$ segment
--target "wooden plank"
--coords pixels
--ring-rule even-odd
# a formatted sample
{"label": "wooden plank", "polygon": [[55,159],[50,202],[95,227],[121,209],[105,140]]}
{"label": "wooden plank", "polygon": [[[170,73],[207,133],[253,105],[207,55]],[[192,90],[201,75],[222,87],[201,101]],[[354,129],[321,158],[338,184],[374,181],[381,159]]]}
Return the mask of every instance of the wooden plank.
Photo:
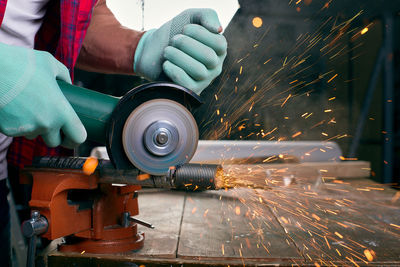
{"label": "wooden plank", "polygon": [[[308,261],[317,263],[321,265],[329,265],[333,263],[338,265],[350,265],[354,262],[361,265],[370,264],[400,264],[400,229],[393,225],[400,225],[400,205],[389,201],[392,197],[379,190],[361,191],[357,190],[359,185],[354,186],[346,178],[344,183],[334,184],[334,190],[326,184],[318,187],[309,187],[302,184],[296,184],[289,187],[274,188],[273,190],[258,190],[264,201],[270,205],[274,214],[278,219],[290,237],[294,241]],[[371,263],[367,260],[365,249],[376,255]],[[381,194],[379,202],[365,194],[372,192],[376,195]],[[368,183],[364,183],[363,189],[367,188]]]}
{"label": "wooden plank", "polygon": [[140,226],[137,228],[145,233],[145,238],[144,247],[135,254],[135,256],[170,258],[176,258],[176,254],[178,242],[181,221],[183,210],[185,196],[184,192],[164,190],[163,191],[151,190],[141,190],[139,193],[139,214],[138,218],[151,223],[155,226],[155,229],[151,229]]}
{"label": "wooden plank", "polygon": [[226,263],[233,260],[241,260],[245,263],[256,259],[258,263],[267,262],[294,262],[303,260],[294,244],[288,239],[282,228],[267,206],[263,205],[250,188],[237,190],[206,192],[188,195],[185,205],[178,251],[178,258],[198,260],[220,260]]}

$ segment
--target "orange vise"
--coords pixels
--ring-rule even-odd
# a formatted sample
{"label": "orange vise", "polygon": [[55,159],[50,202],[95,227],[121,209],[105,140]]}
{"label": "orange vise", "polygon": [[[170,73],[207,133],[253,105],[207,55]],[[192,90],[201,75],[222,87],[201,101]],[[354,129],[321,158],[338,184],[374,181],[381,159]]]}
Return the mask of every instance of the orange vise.
{"label": "orange vise", "polygon": [[[52,240],[65,236],[65,243],[59,246],[59,251],[98,253],[113,253],[139,249],[143,247],[144,234],[137,231],[137,225],[140,221],[132,217],[139,214],[137,192],[142,186],[135,185],[116,186],[99,182],[98,172],[89,176],[84,174],[81,170],[73,169],[60,169],[33,168],[25,170],[21,177],[23,183],[32,183],[32,193],[30,206],[34,211],[30,220],[24,222],[23,227],[24,235],[34,240],[38,234],[47,239]],[[141,222],[145,225],[151,227],[148,223]]]}

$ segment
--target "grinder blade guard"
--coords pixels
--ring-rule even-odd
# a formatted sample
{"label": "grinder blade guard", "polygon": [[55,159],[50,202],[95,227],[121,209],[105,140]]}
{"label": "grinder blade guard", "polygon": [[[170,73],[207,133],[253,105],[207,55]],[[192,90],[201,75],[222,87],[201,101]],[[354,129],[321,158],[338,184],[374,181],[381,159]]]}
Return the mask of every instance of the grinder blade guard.
{"label": "grinder blade guard", "polygon": [[149,83],[136,87],[120,98],[114,97],[59,81],[60,88],[79,116],[88,132],[88,139],[105,144],[111,161],[117,169],[129,169],[135,167],[144,172],[154,175],[165,175],[171,166],[179,166],[189,161],[195,153],[199,137],[197,124],[190,111],[202,103],[200,97],[186,88],[172,83],[164,82]]}

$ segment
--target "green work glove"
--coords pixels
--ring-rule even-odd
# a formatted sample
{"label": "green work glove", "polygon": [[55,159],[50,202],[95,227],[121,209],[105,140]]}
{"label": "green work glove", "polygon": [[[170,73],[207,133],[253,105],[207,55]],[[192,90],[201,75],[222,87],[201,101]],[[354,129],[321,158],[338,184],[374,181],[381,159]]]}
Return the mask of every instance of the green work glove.
{"label": "green work glove", "polygon": [[223,31],[215,11],[210,9],[188,9],[166,23],[160,28],[147,31],[140,40],[135,54],[134,63],[134,72],[152,80],[157,80],[163,72],[174,82],[187,88],[199,94],[221,73],[223,62],[226,56],[227,50],[227,43],[225,37],[219,33]]}
{"label": "green work glove", "polygon": [[60,145],[71,148],[85,141],[86,137],[86,131],[77,115],[67,100],[62,93],[56,81],[58,79],[71,83],[69,73],[66,67],[58,61],[49,53],[20,47],[12,46],[0,43],[0,132],[8,136],[23,136],[32,139],[40,135],[48,146],[53,147]]}

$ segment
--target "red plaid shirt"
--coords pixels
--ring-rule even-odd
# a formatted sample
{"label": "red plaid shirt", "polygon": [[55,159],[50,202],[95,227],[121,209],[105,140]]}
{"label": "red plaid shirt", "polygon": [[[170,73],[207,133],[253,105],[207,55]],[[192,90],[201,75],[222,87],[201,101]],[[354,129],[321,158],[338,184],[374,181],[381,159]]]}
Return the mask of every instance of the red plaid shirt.
{"label": "red plaid shirt", "polygon": [[[55,0],[50,2],[42,26],[36,36],[35,41],[35,49],[48,51],[52,54],[69,69],[73,78],[73,69],[75,64],[92,15],[93,8],[97,0]],[[65,155],[71,152],[62,148],[48,148],[40,137],[34,140],[30,140],[20,137],[15,139],[9,149],[8,156],[8,160],[9,164],[22,168],[31,163],[34,156],[55,155]],[[2,22],[6,8],[7,0],[0,0],[0,27]]]}

